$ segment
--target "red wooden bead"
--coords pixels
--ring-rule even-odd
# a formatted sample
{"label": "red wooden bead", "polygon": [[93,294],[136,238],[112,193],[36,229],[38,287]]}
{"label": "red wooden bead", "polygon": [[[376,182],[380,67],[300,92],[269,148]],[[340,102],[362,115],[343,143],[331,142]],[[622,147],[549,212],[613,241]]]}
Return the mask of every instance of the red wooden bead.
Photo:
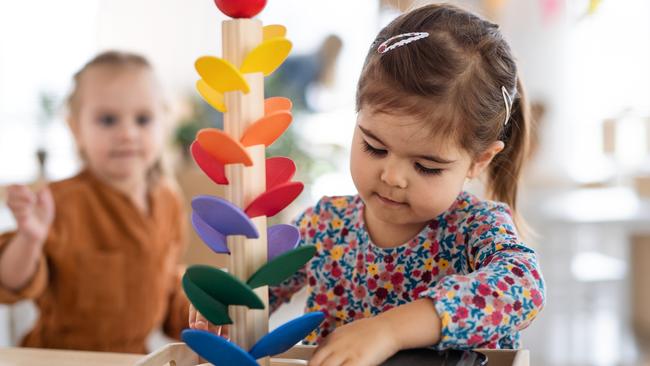
{"label": "red wooden bead", "polygon": [[233,18],[251,18],[255,16],[262,11],[266,4],[266,0],[214,0],[215,4],[219,8],[221,12]]}

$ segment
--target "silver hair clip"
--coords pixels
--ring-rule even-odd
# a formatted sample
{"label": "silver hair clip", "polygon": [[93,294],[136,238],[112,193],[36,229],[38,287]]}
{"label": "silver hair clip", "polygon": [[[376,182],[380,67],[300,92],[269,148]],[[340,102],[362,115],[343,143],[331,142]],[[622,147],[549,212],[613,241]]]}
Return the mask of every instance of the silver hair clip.
{"label": "silver hair clip", "polygon": [[[410,32],[397,35],[390,38],[385,41],[378,46],[377,51],[382,54],[415,41],[429,37],[429,32]],[[390,42],[397,39],[401,39],[401,40],[389,45]]]}
{"label": "silver hair clip", "polygon": [[505,118],[504,125],[507,125],[509,121],[511,113],[511,110],[513,102],[511,97],[508,92],[504,86],[503,85],[501,89],[506,111],[506,116]]}

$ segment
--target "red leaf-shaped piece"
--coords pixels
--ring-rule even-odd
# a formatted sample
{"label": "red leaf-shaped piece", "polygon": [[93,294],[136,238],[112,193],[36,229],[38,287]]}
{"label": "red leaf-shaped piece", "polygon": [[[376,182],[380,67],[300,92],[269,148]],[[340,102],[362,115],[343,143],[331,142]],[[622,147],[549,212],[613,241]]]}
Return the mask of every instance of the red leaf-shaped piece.
{"label": "red leaf-shaped piece", "polygon": [[266,190],[269,190],[277,185],[291,181],[296,171],[295,163],[290,159],[286,157],[273,157],[266,160]]}
{"label": "red leaf-shaped piece", "polygon": [[225,185],[230,184],[225,174],[225,166],[215,159],[203,149],[196,139],[191,145],[190,150],[194,160],[203,172],[213,181],[218,184]]}
{"label": "red leaf-shaped piece", "polygon": [[285,182],[287,183],[280,184],[258,196],[245,210],[246,214],[251,218],[262,216],[270,217],[274,216],[288,206],[302,191],[304,187],[303,183],[299,182]]}

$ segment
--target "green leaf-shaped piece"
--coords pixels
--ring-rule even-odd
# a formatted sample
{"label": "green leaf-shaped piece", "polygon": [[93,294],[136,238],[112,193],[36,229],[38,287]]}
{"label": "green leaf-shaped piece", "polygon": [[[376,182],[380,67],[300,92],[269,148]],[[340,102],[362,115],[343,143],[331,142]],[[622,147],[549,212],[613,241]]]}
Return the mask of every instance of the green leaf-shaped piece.
{"label": "green leaf-shaped piece", "polygon": [[277,285],[288,278],[304,265],[312,258],[316,251],[316,247],[312,245],[305,245],[278,256],[260,268],[248,279],[247,283],[252,289],[267,285]]}
{"label": "green leaf-shaped piece", "polygon": [[222,270],[205,265],[193,265],[188,268],[185,274],[192,283],[202,290],[209,296],[215,300],[226,306],[231,305],[239,305],[246,306],[251,309],[264,309],[264,304],[248,285],[244,283],[232,275]]}
{"label": "green leaf-shaped piece", "polygon": [[229,316],[227,307],[220,302],[213,298],[190,280],[186,272],[182,279],[182,285],[185,293],[194,306],[207,320],[216,325],[232,324],[232,321]]}

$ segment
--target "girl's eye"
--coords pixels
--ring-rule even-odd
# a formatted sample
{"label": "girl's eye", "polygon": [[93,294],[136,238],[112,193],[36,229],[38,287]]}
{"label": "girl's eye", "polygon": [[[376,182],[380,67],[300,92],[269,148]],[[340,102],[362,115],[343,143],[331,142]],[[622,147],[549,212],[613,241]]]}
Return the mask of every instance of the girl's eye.
{"label": "girl's eye", "polygon": [[424,175],[437,175],[441,174],[443,169],[435,168],[436,169],[428,168],[427,168],[418,163],[415,163],[415,169],[420,173]]}
{"label": "girl's eye", "polygon": [[140,115],[138,116],[137,117],[137,124],[141,126],[143,126],[147,125],[151,121],[151,117],[148,115]]}
{"label": "girl's eye", "polygon": [[106,114],[99,117],[99,123],[104,126],[107,127],[114,126],[117,122],[117,117],[114,115],[110,114]]}
{"label": "girl's eye", "polygon": [[363,141],[363,147],[364,151],[375,157],[383,157],[387,154],[387,150],[379,149],[373,147],[365,141]]}

